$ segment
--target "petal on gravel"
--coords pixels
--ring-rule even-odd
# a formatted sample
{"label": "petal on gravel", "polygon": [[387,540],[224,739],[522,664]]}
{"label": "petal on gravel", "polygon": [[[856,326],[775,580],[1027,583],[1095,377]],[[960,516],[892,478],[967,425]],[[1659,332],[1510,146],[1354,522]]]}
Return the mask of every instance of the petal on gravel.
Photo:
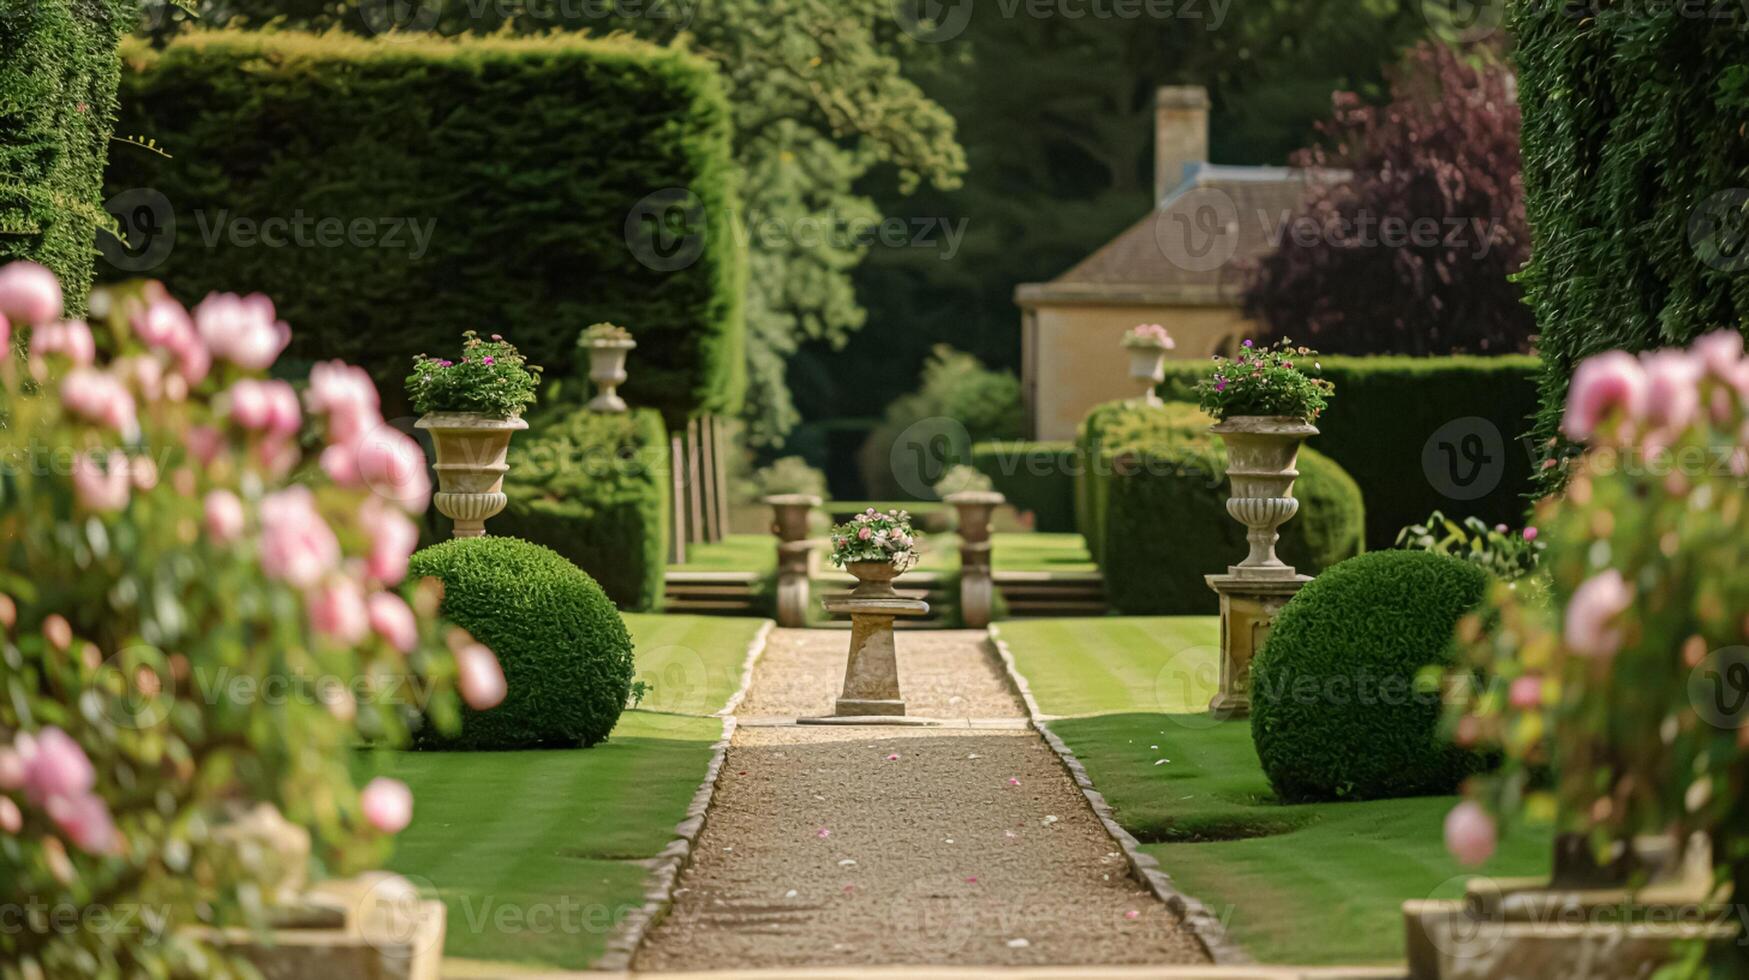
{"label": "petal on gravel", "polygon": [[1015,777],[1010,777],[1008,780],[1008,785],[1017,787],[1021,785],[1019,780]]}
{"label": "petal on gravel", "polygon": [[1058,822],[1058,817],[1054,815],[1048,815],[1041,819],[1041,824],[1045,826],[1049,826],[1057,822]]}
{"label": "petal on gravel", "polygon": [[1135,920],[1139,918],[1140,914],[1138,910],[1132,910],[1134,909],[1124,912],[1124,918],[1127,920]]}
{"label": "petal on gravel", "polygon": [[969,876],[964,879],[966,883],[974,884],[978,883],[979,880],[977,876]]}
{"label": "petal on gravel", "polygon": [[886,761],[897,761],[900,759],[900,755],[896,753],[893,753],[886,756]]}
{"label": "petal on gravel", "polygon": [[816,836],[821,839],[825,839],[831,837],[831,832],[828,828],[822,827],[817,832]]}

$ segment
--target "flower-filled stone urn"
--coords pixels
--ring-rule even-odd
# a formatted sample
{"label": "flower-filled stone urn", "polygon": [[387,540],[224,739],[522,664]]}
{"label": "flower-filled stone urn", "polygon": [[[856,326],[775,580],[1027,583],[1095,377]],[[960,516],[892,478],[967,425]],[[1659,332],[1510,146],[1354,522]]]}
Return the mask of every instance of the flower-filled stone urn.
{"label": "flower-filled stone urn", "polygon": [[1164,362],[1167,352],[1175,348],[1175,341],[1161,324],[1140,324],[1126,332],[1123,343],[1130,356],[1130,377],[1143,385],[1140,400],[1144,404],[1156,406],[1163,404],[1155,389],[1164,378]]}
{"label": "flower-filled stone urn", "polygon": [[418,355],[407,391],[415,409],[424,413],[414,426],[430,433],[434,446],[438,488],[432,499],[438,511],[453,521],[455,537],[476,537],[485,534],[484,521],[502,512],[508,501],[501,484],[509,468],[507,456],[512,434],[529,427],[520,415],[534,399],[542,368],[528,365],[518,350],[497,334],[487,341],[468,330],[459,361]]}
{"label": "flower-filled stone urn", "polygon": [[578,344],[588,355],[588,375],[597,388],[597,395],[585,406],[592,411],[606,413],[621,413],[627,411],[627,404],[616,391],[627,379],[626,365],[629,352],[637,346],[628,331],[611,323],[602,322],[592,325],[583,332]]}

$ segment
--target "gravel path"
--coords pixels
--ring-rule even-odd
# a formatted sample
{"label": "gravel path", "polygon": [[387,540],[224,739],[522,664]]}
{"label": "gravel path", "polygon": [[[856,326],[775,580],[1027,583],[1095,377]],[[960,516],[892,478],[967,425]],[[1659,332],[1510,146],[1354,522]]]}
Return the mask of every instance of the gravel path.
{"label": "gravel path", "polygon": [[[873,964],[1050,965],[1206,962],[1201,947],[1175,916],[1128,875],[1124,859],[1050,749],[1029,729],[744,727],[734,737],[692,865],[681,878],[672,911],[639,952],[634,966],[641,970],[856,966]],[[913,714],[942,718],[1020,718],[1024,710],[1009,691],[980,631],[913,632],[898,636],[902,688]],[[842,672],[847,634],[835,631],[775,630],[738,716],[792,717],[828,711]]]}

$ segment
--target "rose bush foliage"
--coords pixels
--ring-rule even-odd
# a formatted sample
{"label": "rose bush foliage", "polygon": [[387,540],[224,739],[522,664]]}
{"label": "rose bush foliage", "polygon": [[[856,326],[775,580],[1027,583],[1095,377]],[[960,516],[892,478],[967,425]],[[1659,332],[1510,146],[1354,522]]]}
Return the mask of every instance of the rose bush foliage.
{"label": "rose bush foliage", "polygon": [[0,977],[229,976],[242,968],[203,946],[195,926],[260,926],[288,880],[283,851],[246,845],[230,828],[265,803],[310,834],[317,866],[334,873],[368,863],[412,815],[406,786],[384,779],[356,791],[346,765],[358,742],[396,746],[423,717],[453,722],[452,677],[475,708],[503,697],[503,679],[492,653],[436,619],[437,588],[407,581],[407,566],[430,490],[422,450],[380,418],[376,390],[362,370],[336,361],[316,365],[303,388],[265,376],[290,336],[266,297],[211,296],[190,312],[154,284],[93,294],[90,321],[62,321],[61,290],[47,269],[21,262],[0,269],[0,344],[17,343],[0,365],[0,747],[0,902],[23,913],[0,931]]}
{"label": "rose bush foliage", "polygon": [[[1497,774],[1477,782],[1447,821],[1448,846],[1461,858],[1478,863],[1493,851],[1496,818],[1554,821],[1558,830],[1587,837],[1601,859],[1610,859],[1637,834],[1709,834],[1720,879],[1740,900],[1749,895],[1749,573],[1749,371],[1741,336],[1729,330],[1702,337],[1691,346],[1635,356],[1615,350],[1582,362],[1570,388],[1563,426],[1566,436],[1589,447],[1569,464],[1565,492],[1538,504],[1536,520],[1553,601],[1545,603],[1498,585],[1490,607],[1459,625],[1463,649],[1450,717],[1459,743],[1502,749],[1507,762]],[[1713,955],[1739,958],[1719,967],[1725,975],[1744,976],[1746,948],[1738,943]]]}

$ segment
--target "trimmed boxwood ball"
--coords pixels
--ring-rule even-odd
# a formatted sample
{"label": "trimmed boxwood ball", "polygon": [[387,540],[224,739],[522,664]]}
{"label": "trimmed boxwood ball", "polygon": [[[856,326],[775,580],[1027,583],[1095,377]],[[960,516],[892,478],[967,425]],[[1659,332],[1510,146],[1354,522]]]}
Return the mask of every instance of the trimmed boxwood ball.
{"label": "trimmed boxwood ball", "polygon": [[464,707],[460,734],[448,738],[428,728],[416,740],[421,747],[455,749],[511,749],[590,746],[606,738],[623,710],[633,675],[632,640],[618,612],[594,579],[551,549],[515,538],[488,536],[451,540],[414,553],[409,570],[414,577],[434,576],[444,583],[443,616],[469,631],[497,654],[507,680],[507,695],[500,704],[482,713]]}
{"label": "trimmed boxwood ball", "polygon": [[1306,585],[1278,615],[1266,644],[1253,663],[1251,730],[1260,761],[1278,796],[1287,801],[1388,798],[1449,793],[1478,766],[1477,756],[1445,742],[1437,732],[1441,708],[1439,692],[1419,690],[1416,677],[1427,665],[1450,665],[1457,620],[1482,602],[1490,578],[1485,571],[1469,562],[1439,554],[1393,550],[1365,554],[1335,565]]}

